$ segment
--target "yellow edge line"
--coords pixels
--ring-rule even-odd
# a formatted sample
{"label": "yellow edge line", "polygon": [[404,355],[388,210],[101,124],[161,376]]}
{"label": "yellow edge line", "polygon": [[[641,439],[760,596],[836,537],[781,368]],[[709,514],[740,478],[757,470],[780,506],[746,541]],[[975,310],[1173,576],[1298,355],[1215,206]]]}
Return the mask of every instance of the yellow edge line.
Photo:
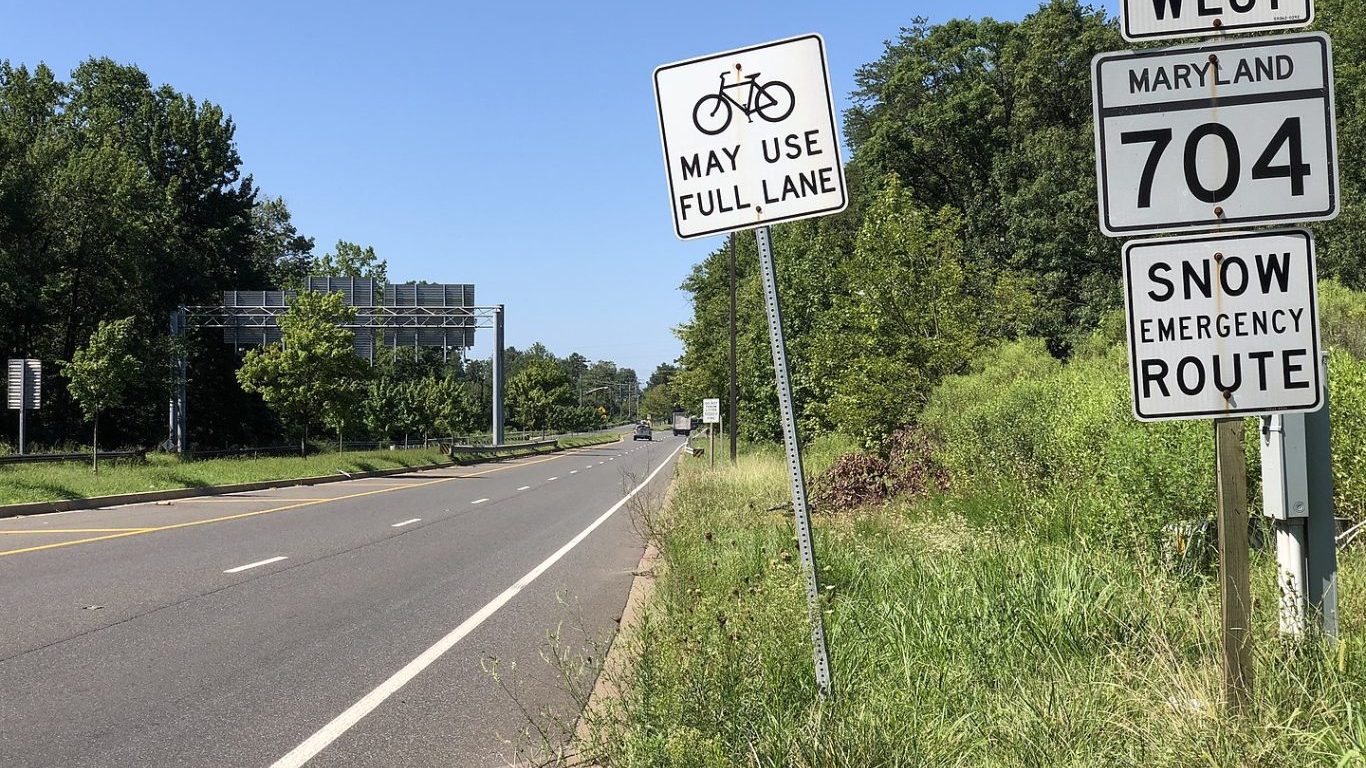
{"label": "yellow edge line", "polygon": [[67,533],[96,533],[119,532],[137,532],[150,530],[146,528],[135,528],[124,527],[120,528],[85,528],[63,529],[42,529],[20,530],[0,530],[0,535],[23,534],[44,534]]}
{"label": "yellow edge line", "polygon": [[577,448],[556,455],[528,462],[500,466],[472,474],[444,477],[429,481],[402,485],[335,497],[320,501],[311,500],[267,509],[169,525],[127,530],[112,534],[9,550],[0,551],[0,557],[72,546],[89,543],[234,520],[336,501],[340,501],[401,490],[407,490],[462,479],[477,477],[504,470],[528,466],[567,457],[583,449]]}
{"label": "yellow edge line", "polygon": [[[235,503],[259,501],[261,497],[245,496],[229,496],[225,497],[199,497],[171,500],[165,503],[171,505],[183,503]],[[300,497],[289,500],[293,501],[326,501],[330,499],[323,497]]]}

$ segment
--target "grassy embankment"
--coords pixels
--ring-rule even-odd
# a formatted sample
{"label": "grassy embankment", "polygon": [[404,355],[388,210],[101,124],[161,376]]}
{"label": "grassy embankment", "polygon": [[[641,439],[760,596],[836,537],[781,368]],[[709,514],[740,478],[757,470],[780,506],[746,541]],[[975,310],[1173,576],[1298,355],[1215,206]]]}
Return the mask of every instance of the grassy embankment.
{"label": "grassy embankment", "polygon": [[[1024,342],[1001,349],[969,376],[952,379],[935,392],[922,423],[939,441],[932,457],[951,477],[951,490],[928,498],[905,498],[815,519],[817,549],[835,678],[834,700],[816,704],[802,580],[789,514],[767,510],[788,500],[783,461],[775,448],[749,451],[734,470],[685,460],[665,511],[647,522],[663,552],[656,588],[628,650],[631,664],[622,697],[593,716],[588,753],[611,766],[1207,766],[1366,765],[1366,559],[1358,547],[1341,553],[1341,643],[1334,649],[1315,643],[1295,644],[1279,639],[1273,554],[1259,551],[1253,558],[1256,700],[1248,714],[1234,716],[1220,707],[1219,595],[1207,560],[1172,558],[1163,525],[1211,513],[1212,441],[1208,422],[1140,425],[1129,416],[1123,347],[1100,343],[1065,366],[1047,357],[1040,345]],[[1340,514],[1366,515],[1366,362],[1335,352],[1332,373]],[[848,447],[827,439],[814,444],[807,458],[814,476]]]}
{"label": "grassy embankment", "polygon": [[[300,478],[451,463],[438,449],[322,453],[304,458],[295,456],[214,459],[198,461],[183,461],[171,455],[149,454],[145,462],[126,461],[102,462],[98,475],[84,462],[0,466],[0,504],[85,498],[117,494]],[[561,448],[571,448],[618,441],[617,433],[564,438],[558,441]],[[495,453],[491,451],[463,454],[457,458],[461,464],[542,452],[529,450]]]}

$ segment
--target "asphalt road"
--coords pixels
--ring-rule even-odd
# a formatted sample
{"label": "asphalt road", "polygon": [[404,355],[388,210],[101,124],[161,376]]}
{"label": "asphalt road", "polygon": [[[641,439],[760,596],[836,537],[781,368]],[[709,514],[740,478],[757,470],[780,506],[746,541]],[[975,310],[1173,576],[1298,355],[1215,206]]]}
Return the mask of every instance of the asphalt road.
{"label": "asphalt road", "polygon": [[[535,720],[554,734],[554,722],[572,723],[577,711],[555,668],[544,660],[559,646],[577,655],[601,654],[620,616],[643,546],[631,523],[631,508],[661,496],[682,441],[657,432],[653,443],[631,441],[519,460],[348,482],[0,521],[0,766],[502,766],[517,760],[516,749],[537,743],[519,734]],[[655,473],[630,502],[619,502]]]}

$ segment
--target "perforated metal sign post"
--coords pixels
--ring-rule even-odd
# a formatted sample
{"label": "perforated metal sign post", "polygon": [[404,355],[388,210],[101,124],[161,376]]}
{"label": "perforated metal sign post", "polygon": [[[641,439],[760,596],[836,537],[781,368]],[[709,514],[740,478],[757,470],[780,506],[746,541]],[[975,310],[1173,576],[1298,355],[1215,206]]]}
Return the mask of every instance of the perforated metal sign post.
{"label": "perforated metal sign post", "polygon": [[1136,417],[1144,421],[1227,417],[1316,410],[1321,404],[1318,319],[1312,235],[1301,229],[1255,233],[1223,234],[1130,241],[1124,249],[1124,278],[1133,405]]}
{"label": "perforated metal sign post", "polygon": [[1126,41],[1140,41],[1230,33],[1242,33],[1303,27],[1312,23],[1314,17],[1313,0],[1121,0],[1121,32]]}
{"label": "perforated metal sign post", "polygon": [[830,696],[831,678],[828,649],[820,607],[819,590],[808,506],[790,381],[772,253],[769,226],[756,229],[766,312],[769,326],[772,353],[777,379],[778,396],[793,497],[795,522],[799,547],[806,573],[806,586],[809,610],[811,614],[812,640],[818,686],[822,697]]}
{"label": "perforated metal sign post", "polygon": [[1111,237],[1334,219],[1339,207],[1331,49],[1327,35],[1313,33],[1151,51],[1102,53],[1093,59],[1093,77],[1098,189],[1101,231]]}
{"label": "perforated metal sign post", "polygon": [[653,75],[662,144],[676,234],[685,239],[839,212],[847,206],[847,192],[839,151],[839,134],[822,37],[811,34],[658,66]]}

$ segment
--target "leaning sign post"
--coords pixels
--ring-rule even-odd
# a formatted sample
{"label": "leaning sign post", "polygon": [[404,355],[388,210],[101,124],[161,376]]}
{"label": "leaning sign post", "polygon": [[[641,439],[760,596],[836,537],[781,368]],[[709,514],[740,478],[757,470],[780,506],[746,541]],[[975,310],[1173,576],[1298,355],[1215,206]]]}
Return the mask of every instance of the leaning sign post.
{"label": "leaning sign post", "polygon": [[[1099,53],[1092,62],[1099,228],[1109,237],[1208,232],[1129,242],[1122,251],[1133,411],[1138,420],[1209,419],[1214,420],[1224,700],[1238,710],[1250,703],[1253,687],[1246,472],[1241,423],[1245,416],[1316,411],[1323,406],[1313,238],[1306,230],[1244,231],[1241,227],[1327,220],[1337,216],[1339,204],[1331,43],[1324,34],[1296,34],[1154,50]],[[1121,33],[1130,41],[1302,27],[1313,21],[1312,0],[1121,0]]]}
{"label": "leaning sign post", "polygon": [[654,84],[675,234],[685,239],[755,228],[783,432],[791,484],[795,524],[805,578],[817,685],[821,698],[830,696],[831,678],[803,472],[772,251],[770,224],[837,213],[847,206],[848,196],[839,151],[839,137],[823,39],[814,33],[659,66],[654,73]]}

